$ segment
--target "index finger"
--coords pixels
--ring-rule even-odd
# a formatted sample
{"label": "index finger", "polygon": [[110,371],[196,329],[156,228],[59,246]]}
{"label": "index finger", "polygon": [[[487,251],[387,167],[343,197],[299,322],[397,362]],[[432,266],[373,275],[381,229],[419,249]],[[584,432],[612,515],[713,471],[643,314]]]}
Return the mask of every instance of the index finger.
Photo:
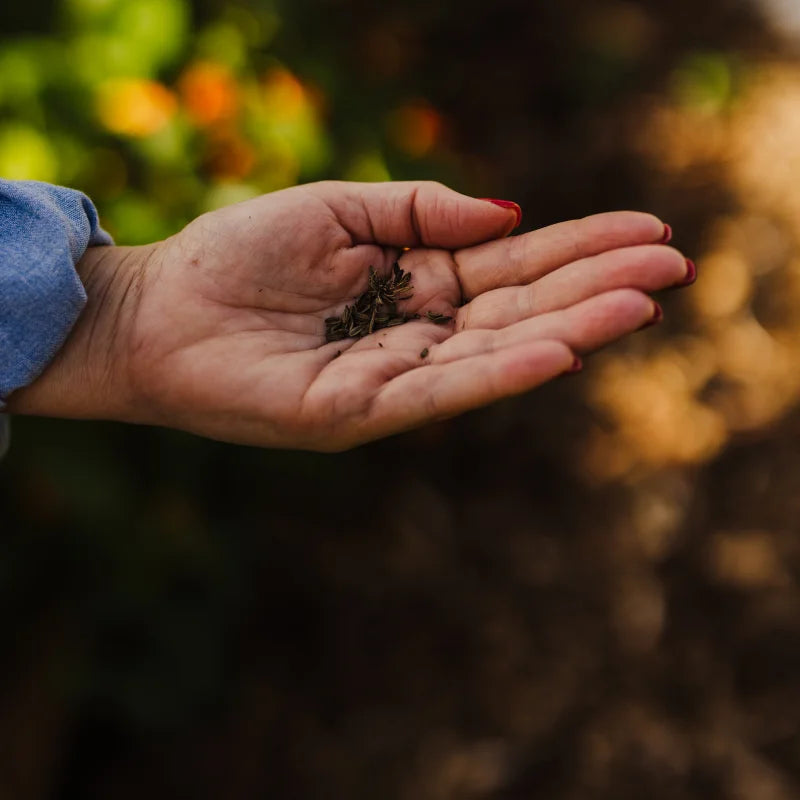
{"label": "index finger", "polygon": [[519,236],[488,242],[456,251],[454,257],[463,297],[469,299],[489,290],[507,286],[524,285],[571,262],[615,249],[653,243],[667,243],[672,232],[660,219],[648,213],[624,211],[604,213],[557,224]]}

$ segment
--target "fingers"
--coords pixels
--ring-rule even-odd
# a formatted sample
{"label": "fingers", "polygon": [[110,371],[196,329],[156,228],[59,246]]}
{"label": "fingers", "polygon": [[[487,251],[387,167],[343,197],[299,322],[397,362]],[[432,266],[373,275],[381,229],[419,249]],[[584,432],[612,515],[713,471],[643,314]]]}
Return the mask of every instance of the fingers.
{"label": "fingers", "polygon": [[453,249],[466,247],[507,235],[517,225],[519,212],[515,204],[505,207],[490,201],[472,198],[434,182],[353,183],[332,181],[309,185],[308,189],[321,196],[334,212],[340,224],[347,230],[355,244],[378,243],[385,246],[424,246]]}
{"label": "fingers", "polygon": [[639,245],[663,242],[667,237],[667,228],[657,217],[639,212],[611,212],[558,224],[520,236],[490,242],[460,250],[454,254],[464,297],[473,298],[483,292],[505,286],[524,285],[566,264],[612,250]]}
{"label": "fingers", "polygon": [[573,371],[577,365],[574,352],[588,352],[660,319],[660,309],[648,296],[634,289],[622,289],[597,296],[568,308],[536,316],[498,330],[474,329],[454,334],[442,342],[425,344],[425,338],[406,341],[398,348],[351,349],[347,356],[353,360],[333,360],[326,371],[328,380],[314,398],[309,392],[305,405],[315,417],[321,412],[327,418],[344,414],[348,423],[336,427],[341,433],[329,441],[337,449],[408,429],[434,420],[446,418],[531,389],[559,375]]}
{"label": "fingers", "polygon": [[696,272],[682,254],[672,248],[654,245],[645,245],[606,252],[599,255],[579,260],[547,274],[529,285],[504,287],[481,294],[459,310],[456,319],[456,330],[472,328],[501,328],[527,318],[565,308],[595,296],[621,288],[633,288],[647,293],[682,284],[693,279]]}
{"label": "fingers", "polygon": [[567,346],[557,341],[530,341],[441,364],[430,365],[404,373],[388,383],[374,398],[367,421],[370,431],[364,434],[372,438],[409,429],[428,422],[453,416],[503,398],[525,392],[573,369],[576,365],[575,357]]}
{"label": "fingers", "polygon": [[661,310],[648,296],[631,289],[623,289],[601,295],[565,309],[527,319],[500,330],[473,329],[458,333],[442,343],[429,348],[428,360],[434,364],[446,363],[541,340],[557,340],[563,342],[574,352],[583,353],[592,351],[660,319]]}

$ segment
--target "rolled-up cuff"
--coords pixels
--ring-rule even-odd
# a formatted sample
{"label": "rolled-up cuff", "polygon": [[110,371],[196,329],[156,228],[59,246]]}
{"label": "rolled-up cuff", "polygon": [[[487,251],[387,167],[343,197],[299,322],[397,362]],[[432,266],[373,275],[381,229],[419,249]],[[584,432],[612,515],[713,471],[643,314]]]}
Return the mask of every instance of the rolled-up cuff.
{"label": "rolled-up cuff", "polygon": [[31,383],[45,368],[62,346],[86,303],[86,293],[74,267],[89,246],[113,244],[111,238],[99,225],[96,211],[90,200],[80,192],[37,182],[0,180],[0,408],[4,408],[4,400],[15,390]]}

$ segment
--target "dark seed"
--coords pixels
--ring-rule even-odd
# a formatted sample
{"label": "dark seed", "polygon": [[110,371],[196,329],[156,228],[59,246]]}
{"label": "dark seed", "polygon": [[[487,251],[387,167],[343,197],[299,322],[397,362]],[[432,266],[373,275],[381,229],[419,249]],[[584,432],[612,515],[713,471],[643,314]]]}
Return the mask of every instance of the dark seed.
{"label": "dark seed", "polygon": [[429,349],[428,348],[424,348],[421,352],[420,354],[420,358],[423,359],[427,357],[429,353]]}

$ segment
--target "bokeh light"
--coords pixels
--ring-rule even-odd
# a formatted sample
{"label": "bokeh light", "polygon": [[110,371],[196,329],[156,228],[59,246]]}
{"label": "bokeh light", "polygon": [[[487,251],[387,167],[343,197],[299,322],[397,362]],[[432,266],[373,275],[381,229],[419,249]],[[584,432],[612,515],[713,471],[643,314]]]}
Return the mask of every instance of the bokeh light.
{"label": "bokeh light", "polygon": [[175,96],[165,87],[157,82],[133,79],[111,80],[100,85],[98,96],[98,115],[102,124],[113,133],[137,137],[149,136],[164,129],[176,111],[177,103]]}

